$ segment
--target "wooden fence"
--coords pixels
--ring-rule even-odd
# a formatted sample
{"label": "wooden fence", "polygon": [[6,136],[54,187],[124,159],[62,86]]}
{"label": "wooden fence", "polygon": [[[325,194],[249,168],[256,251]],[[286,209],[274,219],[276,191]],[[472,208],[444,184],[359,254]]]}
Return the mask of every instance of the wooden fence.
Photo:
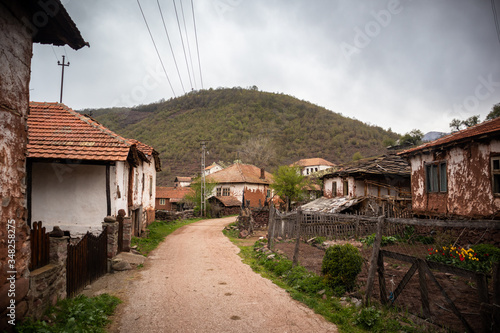
{"label": "wooden fence", "polygon": [[[436,312],[436,298],[442,299],[447,305],[446,310],[455,317],[459,327],[455,326],[452,330],[472,332],[500,332],[500,271],[498,263],[494,264],[493,274],[477,272],[432,261],[426,259],[428,246],[415,239],[426,240],[425,235],[435,235],[438,230],[440,236],[447,235],[446,242],[452,238],[456,244],[470,230],[467,243],[475,244],[487,234],[495,238],[500,234],[500,221],[466,221],[462,220],[452,221],[400,218],[370,217],[355,215],[313,213],[298,211],[285,214],[271,208],[268,235],[268,246],[272,250],[276,238],[288,239],[296,238],[296,246],[292,262],[297,265],[300,240],[319,236],[331,239],[357,239],[375,233],[375,240],[369,261],[365,291],[365,304],[369,303],[376,283],[379,290],[378,295],[380,302],[388,306],[398,306],[401,295],[410,286],[409,282],[414,275],[418,275],[418,283],[409,288],[417,288],[420,295],[420,305],[414,313],[428,321],[440,325],[441,315]],[[457,296],[452,297],[442,282],[442,275],[455,277],[474,284],[475,292],[459,296],[467,303],[473,301],[477,306],[477,314],[466,313],[457,306]],[[383,236],[398,236],[406,242],[403,246],[393,246],[386,250],[381,248]],[[398,282],[388,273],[393,265],[408,270],[401,272],[402,277]],[[396,265],[395,261],[402,262],[402,265]],[[386,287],[390,283],[394,288]],[[456,232],[450,234],[450,229]],[[407,235],[410,230],[413,234]]]}
{"label": "wooden fence", "polygon": [[41,221],[37,222],[34,222],[30,234],[31,255],[31,259],[29,267],[30,271],[37,269],[49,264],[50,258],[50,242],[49,233],[46,233],[45,227],[42,227],[42,222]]}
{"label": "wooden fence", "polygon": [[67,271],[67,296],[70,297],[74,296],[86,286],[96,280],[107,272],[107,227],[99,236],[95,236],[88,232],[77,244],[68,244]]}

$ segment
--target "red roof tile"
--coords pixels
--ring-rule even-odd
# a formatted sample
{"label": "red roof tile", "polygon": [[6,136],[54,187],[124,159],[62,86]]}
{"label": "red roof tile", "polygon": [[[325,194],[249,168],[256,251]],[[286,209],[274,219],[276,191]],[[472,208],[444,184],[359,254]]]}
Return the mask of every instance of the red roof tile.
{"label": "red roof tile", "polygon": [[449,135],[430,142],[424,144],[417,147],[406,150],[397,155],[406,155],[418,152],[423,150],[435,148],[440,146],[444,146],[455,143],[461,142],[468,141],[485,136],[490,136],[494,134],[500,134],[500,117],[489,121],[487,121],[460,131],[453,133]]}
{"label": "red roof tile", "polygon": [[48,103],[30,102],[30,113],[28,117],[28,142],[27,149],[29,158],[77,159],[82,160],[125,161],[132,146],[136,148],[146,156],[150,158],[154,151],[152,147],[143,144],[136,140],[126,139],[108,129],[89,117],[79,114],[63,104],[57,103]]}
{"label": "red roof tile", "polygon": [[172,199],[179,200],[184,198],[187,194],[191,194],[195,192],[191,188],[187,187],[156,187],[156,198],[159,199]]}
{"label": "red roof tile", "polygon": [[246,164],[236,163],[228,167],[207,176],[206,175],[206,179],[212,180],[218,183],[239,183],[262,184],[271,184],[273,181],[273,176],[268,172],[263,171],[265,176],[264,179],[260,179],[261,173],[261,169],[255,166]]}
{"label": "red roof tile", "polygon": [[303,167],[320,165],[331,166],[335,166],[335,164],[324,159],[320,158],[310,158],[308,159],[302,159],[298,161],[293,163],[291,166],[299,166]]}

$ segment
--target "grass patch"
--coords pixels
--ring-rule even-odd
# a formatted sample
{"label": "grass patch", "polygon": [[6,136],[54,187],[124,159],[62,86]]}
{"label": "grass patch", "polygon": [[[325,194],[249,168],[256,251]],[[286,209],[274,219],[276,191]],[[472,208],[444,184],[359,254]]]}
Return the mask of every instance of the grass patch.
{"label": "grass patch", "polygon": [[160,244],[165,238],[167,236],[179,228],[186,225],[202,220],[204,218],[195,218],[186,220],[164,221],[155,221],[147,227],[148,231],[148,237],[133,237],[131,242],[132,246],[137,246],[137,250],[142,254],[146,256]]}
{"label": "grass patch", "polygon": [[90,298],[82,295],[69,299],[59,300],[56,305],[49,308],[44,316],[44,320],[33,321],[29,318],[15,327],[15,331],[23,333],[34,332],[81,332],[98,333],[105,332],[106,325],[110,323],[109,316],[113,314],[116,307],[121,301],[117,297],[103,294],[98,296]]}
{"label": "grass patch", "polygon": [[429,327],[422,327],[418,324],[413,322],[409,317],[393,308],[387,309],[381,306],[374,306],[366,308],[357,308],[353,306],[342,306],[339,298],[335,296],[336,292],[329,287],[323,277],[308,271],[302,266],[292,267],[291,261],[285,257],[262,250],[264,242],[259,240],[252,246],[240,246],[237,238],[229,233],[225,233],[233,243],[239,247],[243,263],[248,264],[253,270],[289,292],[292,298],[303,303],[332,323],[336,324],[340,332],[413,332],[417,333],[424,332],[429,332]]}

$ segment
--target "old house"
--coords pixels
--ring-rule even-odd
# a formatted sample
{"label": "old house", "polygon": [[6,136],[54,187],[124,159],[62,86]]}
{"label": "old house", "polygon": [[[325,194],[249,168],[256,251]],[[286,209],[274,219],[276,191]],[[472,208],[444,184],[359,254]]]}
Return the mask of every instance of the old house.
{"label": "old house", "polygon": [[218,184],[214,190],[213,196],[220,197],[226,197],[230,196],[234,197],[240,202],[249,202],[249,207],[260,207],[264,206],[266,201],[271,197],[271,190],[269,186],[273,181],[272,175],[264,170],[252,165],[236,163],[224,169],[207,176],[206,179],[217,183]]}
{"label": "old house", "polygon": [[382,197],[409,197],[410,193],[410,169],[408,163],[400,157],[394,154],[363,159],[346,164],[341,167],[336,171],[325,173],[321,178],[323,181],[323,194],[327,197],[351,197],[351,198],[363,196]]}
{"label": "old house", "polygon": [[61,103],[41,103],[31,102],[28,120],[28,195],[29,221],[42,221],[49,230],[56,225],[74,235],[80,235],[88,231],[100,233],[103,217],[111,215],[116,216],[119,210],[123,209],[132,217],[134,234],[140,234],[145,227],[154,220],[156,179],[156,172],[161,170],[158,154],[153,148],[136,140],[125,139],[106,128],[91,118],[76,112]]}
{"label": "old house", "polygon": [[310,175],[316,172],[317,172],[331,168],[335,166],[335,164],[324,159],[320,158],[310,158],[308,159],[302,159],[290,165],[291,166],[296,166],[300,167],[301,170],[303,175],[306,176]]}
{"label": "old house", "polygon": [[210,174],[214,173],[223,169],[223,167],[222,166],[215,162],[214,161],[211,165],[206,167],[204,171],[205,175],[206,176]]}
{"label": "old house", "polygon": [[[0,332],[11,328],[29,311],[27,299],[30,272],[28,268],[30,255],[29,228],[27,221],[26,196],[26,148],[27,142],[26,121],[29,111],[29,85],[31,69],[32,44],[37,43],[57,45],[67,45],[77,50],[87,45],[76,26],[59,0],[54,0],[49,4],[39,1],[1,0],[0,6],[0,82],[0,166],[1,184],[0,188],[1,204],[0,233],[3,237],[0,243],[0,319]],[[8,278],[13,274],[15,279],[15,294],[10,293],[12,283]],[[12,306],[11,302],[15,302],[15,309],[7,308]],[[15,257],[15,262],[8,262]],[[15,242],[7,241],[14,238]],[[16,273],[6,273],[11,270]],[[15,252],[10,258],[7,256]]]}
{"label": "old house", "polygon": [[156,202],[155,206],[156,210],[177,211],[181,211],[185,208],[184,199],[186,195],[194,193],[190,187],[180,187],[157,187],[156,192]]}
{"label": "old house", "polygon": [[408,160],[411,166],[411,187],[413,211],[417,214],[428,216],[448,217],[453,216],[471,218],[498,218],[500,209],[500,118],[497,118],[424,144],[418,147],[403,151],[400,155]]}
{"label": "old house", "polygon": [[176,177],[174,181],[174,187],[188,187],[190,186],[192,182],[192,178],[190,177]]}

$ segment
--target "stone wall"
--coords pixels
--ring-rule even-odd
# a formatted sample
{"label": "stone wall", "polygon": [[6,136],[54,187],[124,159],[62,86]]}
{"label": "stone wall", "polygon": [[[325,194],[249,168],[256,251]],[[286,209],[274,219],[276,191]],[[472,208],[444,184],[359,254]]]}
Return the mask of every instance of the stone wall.
{"label": "stone wall", "polygon": [[[30,70],[32,51],[32,37],[22,23],[12,15],[2,2],[0,6],[0,117],[0,174],[2,178],[2,185],[0,189],[1,204],[0,215],[0,331],[13,329],[11,318],[6,315],[15,312],[14,322],[18,322],[27,312],[27,295],[29,287],[29,271],[28,267],[30,255],[29,228],[26,221],[27,217],[26,202],[26,161],[25,157],[27,138],[26,123],[28,111]],[[15,302],[15,309],[7,309],[11,302]],[[9,250],[16,252],[9,258]],[[15,279],[15,283],[9,283]]]}
{"label": "stone wall", "polygon": [[66,272],[67,246],[69,241],[69,237],[50,237],[50,263],[47,265],[31,272],[29,280],[30,282],[30,290],[28,294],[28,311],[27,316],[37,319],[40,319],[47,308],[52,305],[55,305],[58,300],[66,298]]}
{"label": "stone wall", "polygon": [[194,213],[193,210],[188,210],[181,212],[165,211],[157,210],[155,214],[155,215],[156,220],[165,221],[171,221],[183,219],[182,220],[190,219],[194,217]]}

